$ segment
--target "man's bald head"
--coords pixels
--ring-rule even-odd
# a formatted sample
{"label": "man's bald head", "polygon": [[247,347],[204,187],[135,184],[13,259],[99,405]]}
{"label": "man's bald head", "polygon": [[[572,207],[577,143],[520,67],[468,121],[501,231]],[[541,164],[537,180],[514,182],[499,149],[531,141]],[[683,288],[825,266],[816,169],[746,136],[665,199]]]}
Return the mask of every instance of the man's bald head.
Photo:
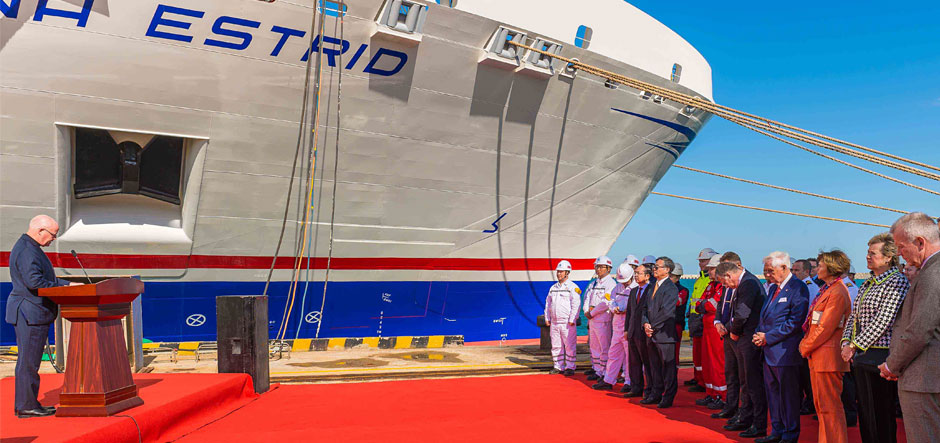
{"label": "man's bald head", "polygon": [[30,237],[42,246],[48,246],[58,236],[59,227],[58,223],[51,217],[47,215],[37,215],[31,219],[29,225],[27,233]]}

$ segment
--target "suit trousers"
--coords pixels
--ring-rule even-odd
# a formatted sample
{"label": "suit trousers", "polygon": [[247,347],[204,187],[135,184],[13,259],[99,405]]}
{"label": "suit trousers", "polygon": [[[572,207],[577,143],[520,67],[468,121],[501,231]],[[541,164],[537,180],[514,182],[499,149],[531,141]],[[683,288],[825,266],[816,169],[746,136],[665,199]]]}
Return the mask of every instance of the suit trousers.
{"label": "suit trousers", "polygon": [[18,411],[36,409],[41,406],[38,399],[40,380],[38,372],[42,360],[43,346],[49,334],[50,325],[29,325],[22,312],[19,312],[17,322],[14,327],[18,352],[15,368],[15,390],[14,409]]}
{"label": "suit trousers", "polygon": [[844,408],[841,399],[843,372],[819,372],[811,370],[811,381],[813,389],[815,407],[819,421],[818,443],[847,443],[847,428]]}
{"label": "suit trousers", "polygon": [[897,443],[897,422],[895,416],[895,406],[892,400],[897,394],[897,382],[883,379],[877,367],[871,365],[857,364],[852,366],[857,388],[859,428],[862,443]]}
{"label": "suit trousers", "polygon": [[749,398],[746,394],[742,394],[746,389],[746,379],[743,364],[740,364],[739,357],[735,343],[727,334],[723,338],[725,369],[725,375],[727,391],[726,404],[726,408],[730,410],[734,409],[739,410],[750,407]]}
{"label": "suit trousers", "polygon": [[[631,384],[631,392],[638,393],[642,392],[643,397],[648,397],[652,389],[652,384],[650,379],[651,371],[647,348],[647,338],[643,336],[638,338],[628,339],[629,343],[629,356],[628,361]],[[646,379],[644,382],[644,373]]]}
{"label": "suit trousers", "polygon": [[762,349],[758,347],[748,338],[754,335],[746,333],[736,343],[739,359],[739,365],[744,367],[744,377],[746,381],[746,387],[742,392],[742,396],[747,395],[749,407],[739,410],[739,418],[742,423],[749,423],[758,430],[765,430],[767,426],[767,415],[766,392],[763,377],[763,367],[764,361]]}
{"label": "suit trousers", "polygon": [[904,418],[904,427],[908,443],[920,443],[935,442],[940,440],[940,393],[924,393],[901,390],[899,392],[899,397]]}
{"label": "suit trousers", "polygon": [[771,423],[772,434],[782,438],[795,441],[799,438],[800,430],[800,409],[801,395],[799,389],[799,365],[787,366],[770,366],[765,364],[763,368],[763,376],[767,391],[767,397]]}
{"label": "suit trousers", "polygon": [[651,394],[653,398],[661,398],[664,400],[673,400],[677,392],[677,362],[675,358],[675,351],[676,343],[655,343],[649,340],[648,345],[648,351],[652,376],[652,389]]}
{"label": "suit trousers", "polygon": [[807,359],[803,358],[800,368],[800,388],[802,395],[802,401],[801,408],[814,409],[812,387],[810,379],[810,372]]}

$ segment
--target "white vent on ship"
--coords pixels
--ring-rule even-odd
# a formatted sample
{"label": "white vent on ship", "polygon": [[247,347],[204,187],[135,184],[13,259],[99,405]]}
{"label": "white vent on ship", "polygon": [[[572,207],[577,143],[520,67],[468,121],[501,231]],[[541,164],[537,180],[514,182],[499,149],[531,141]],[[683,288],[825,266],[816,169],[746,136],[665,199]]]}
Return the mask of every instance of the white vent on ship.
{"label": "white vent on ship", "polygon": [[386,0],[378,14],[376,34],[406,43],[417,44],[422,40],[422,32],[428,8],[425,4],[410,0]]}

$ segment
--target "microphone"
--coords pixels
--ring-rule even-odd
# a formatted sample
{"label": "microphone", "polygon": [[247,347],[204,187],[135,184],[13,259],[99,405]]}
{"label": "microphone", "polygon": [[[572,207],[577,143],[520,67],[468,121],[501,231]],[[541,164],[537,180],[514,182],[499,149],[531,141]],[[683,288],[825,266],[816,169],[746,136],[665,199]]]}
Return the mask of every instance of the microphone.
{"label": "microphone", "polygon": [[77,252],[73,249],[71,251],[72,256],[75,258],[89,283],[89,284],[93,284],[92,280],[91,280],[81,262],[78,257],[78,256]]}

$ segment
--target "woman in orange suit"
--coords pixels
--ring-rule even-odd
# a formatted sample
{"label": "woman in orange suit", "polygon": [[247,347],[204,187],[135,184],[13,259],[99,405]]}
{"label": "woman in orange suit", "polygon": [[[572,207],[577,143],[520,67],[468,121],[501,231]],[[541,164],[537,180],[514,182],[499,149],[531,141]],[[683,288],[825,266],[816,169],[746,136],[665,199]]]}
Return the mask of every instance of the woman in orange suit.
{"label": "woman in orange suit", "polygon": [[841,278],[850,268],[850,259],[841,251],[835,250],[831,252],[824,252],[818,255],[818,275],[825,283],[819,294],[810,306],[807,318],[803,326],[805,335],[800,344],[800,353],[808,359],[815,406],[819,420],[819,429],[818,442],[823,443],[847,443],[847,431],[845,415],[841,398],[843,373],[849,370],[849,365],[841,358],[840,342],[845,322],[851,311],[851,302],[848,291]]}

